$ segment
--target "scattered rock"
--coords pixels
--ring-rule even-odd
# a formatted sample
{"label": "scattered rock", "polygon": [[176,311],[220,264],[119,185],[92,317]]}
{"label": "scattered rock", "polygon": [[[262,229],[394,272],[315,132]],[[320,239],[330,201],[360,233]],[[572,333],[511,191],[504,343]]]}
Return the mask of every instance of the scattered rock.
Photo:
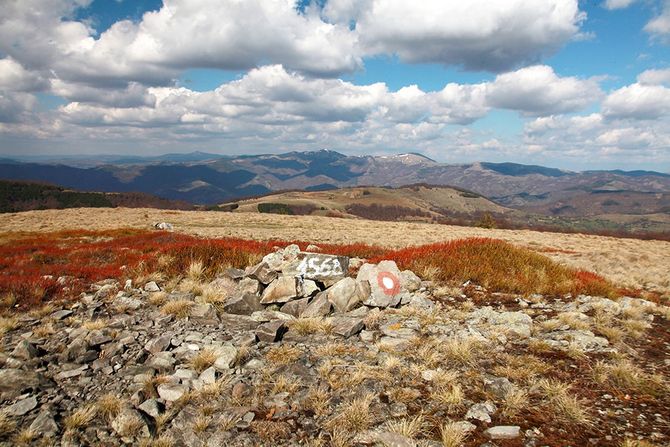
{"label": "scattered rock", "polygon": [[485,430],[484,434],[493,439],[515,439],[520,436],[520,426],[495,426]]}
{"label": "scattered rock", "polygon": [[61,320],[70,316],[74,313],[72,312],[74,311],[63,309],[56,311],[50,315],[50,318],[56,320]]}
{"label": "scattered rock", "polygon": [[153,354],[155,354],[159,352],[164,351],[169,347],[173,336],[171,333],[166,333],[147,342],[144,347],[145,350]]}
{"label": "scattered rock", "polygon": [[246,276],[257,280],[263,284],[269,284],[277,278],[278,274],[276,271],[271,269],[266,262],[261,262],[255,266],[248,268],[245,271]]}
{"label": "scattered rock", "polygon": [[360,332],[364,327],[364,323],[363,319],[359,318],[341,317],[334,317],[331,319],[332,329],[333,333],[347,338]]}
{"label": "scattered rock", "polygon": [[402,276],[394,261],[383,261],[376,265],[372,264],[364,264],[360,269],[357,276],[357,281],[368,283],[370,291],[367,297],[363,298],[363,303],[368,306],[379,307],[383,308],[390,307],[394,307],[399,304],[402,292],[407,293],[407,290],[402,288]]}
{"label": "scattered rock", "polygon": [[234,346],[230,345],[223,345],[223,346],[216,348],[215,352],[217,356],[216,360],[213,366],[218,370],[227,370],[233,367],[233,366],[237,357],[238,350]]}
{"label": "scattered rock", "polygon": [[341,312],[347,312],[353,309],[366,298],[368,290],[363,286],[361,282],[357,281],[352,278],[344,278],[336,283],[327,290],[327,299],[332,304],[336,311]]}
{"label": "scattered rock", "polygon": [[328,298],[328,291],[323,291],[316,295],[316,296],[307,306],[299,316],[305,318],[318,317],[322,317],[328,315],[331,311],[332,305]]}
{"label": "scattered rock", "polygon": [[149,282],[144,285],[144,290],[147,292],[158,292],[161,290],[159,286],[153,281]]}
{"label": "scattered rock", "polygon": [[218,324],[219,320],[216,310],[212,304],[208,303],[195,303],[190,309],[189,318],[194,321],[203,324]]}
{"label": "scattered rock", "polygon": [[30,397],[20,400],[8,407],[6,410],[7,413],[14,416],[20,416],[24,415],[32,410],[37,407],[37,400],[35,396],[30,396]]}
{"label": "scattered rock", "polygon": [[262,304],[275,303],[285,303],[299,296],[297,280],[296,277],[290,276],[280,276],[280,277],[268,285],[268,286],[263,293],[260,301]]}
{"label": "scattered rock", "polygon": [[49,438],[53,437],[59,432],[59,428],[53,417],[52,413],[49,411],[42,411],[37,417],[31,424],[29,428],[32,432],[40,434],[41,437]]}
{"label": "scattered rock", "polygon": [[291,301],[284,304],[280,309],[281,312],[292,315],[296,317],[300,316],[304,312],[307,307],[309,303],[309,298],[300,299]]}
{"label": "scattered rock", "polygon": [[466,414],[465,418],[477,420],[481,422],[487,423],[491,423],[491,416],[496,410],[495,406],[491,401],[487,401],[483,403],[477,403],[471,406]]}
{"label": "scattered rock", "polygon": [[268,342],[275,342],[280,340],[283,335],[286,331],[286,327],[284,321],[280,320],[275,320],[260,325],[255,332],[256,337],[261,341]]}
{"label": "scattered rock", "polygon": [[23,340],[18,343],[14,349],[11,354],[12,357],[23,360],[29,360],[33,358],[38,357],[39,353],[37,348],[32,344],[27,341]]}
{"label": "scattered rock", "polygon": [[225,301],[223,307],[224,311],[231,314],[246,315],[250,315],[257,311],[261,311],[265,308],[261,303],[260,296],[250,293],[245,293],[241,295],[232,296]]}
{"label": "scattered rock", "polygon": [[177,383],[164,383],[157,386],[156,390],[161,398],[168,402],[172,402],[177,400],[183,396],[188,390],[186,387]]}

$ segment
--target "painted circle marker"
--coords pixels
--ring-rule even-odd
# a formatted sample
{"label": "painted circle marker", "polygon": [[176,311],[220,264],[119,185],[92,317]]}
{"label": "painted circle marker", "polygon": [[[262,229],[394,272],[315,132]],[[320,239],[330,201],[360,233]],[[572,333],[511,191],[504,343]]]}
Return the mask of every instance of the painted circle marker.
{"label": "painted circle marker", "polygon": [[398,294],[400,290],[400,282],[396,275],[392,273],[388,272],[379,272],[377,276],[377,281],[380,288],[382,289],[383,293],[390,296],[394,296]]}

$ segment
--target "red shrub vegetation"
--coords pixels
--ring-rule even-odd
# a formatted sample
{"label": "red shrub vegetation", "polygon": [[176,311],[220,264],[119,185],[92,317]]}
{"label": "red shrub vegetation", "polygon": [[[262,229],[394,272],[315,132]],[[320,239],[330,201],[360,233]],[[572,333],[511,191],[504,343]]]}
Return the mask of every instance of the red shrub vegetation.
{"label": "red shrub vegetation", "polygon": [[[104,232],[74,231],[25,236],[0,244],[0,298],[7,294],[14,294],[14,300],[1,300],[5,302],[16,301],[21,308],[35,306],[51,299],[76,296],[93,282],[109,278],[124,280],[159,271],[170,277],[183,275],[193,261],[202,261],[205,276],[211,278],[227,266],[242,268],[257,262],[262,255],[272,252],[275,247],[283,247],[293,242],[281,241],[255,241],[226,238],[216,239],[203,239],[183,234],[153,231],[117,230]],[[401,268],[407,268],[427,276],[432,268],[432,279],[443,281],[462,281],[471,280],[492,290],[521,293],[548,293],[552,294],[581,293],[608,295],[614,293],[611,284],[597,275],[564,267],[537,253],[500,241],[488,239],[468,239],[393,251],[363,244],[340,245],[320,244],[322,252],[355,257],[372,258],[374,262],[384,259],[395,259]],[[309,243],[294,242],[304,250]]]}
{"label": "red shrub vegetation", "polygon": [[610,296],[616,292],[608,281],[593,273],[580,271],[563,266],[542,255],[527,249],[518,247],[500,240],[481,238],[473,238],[408,248],[386,253],[371,262],[378,262],[383,258],[395,260],[401,269],[409,269],[427,277],[440,281],[471,281],[493,291],[526,294],[538,293],[551,295],[574,294],[586,294]]}

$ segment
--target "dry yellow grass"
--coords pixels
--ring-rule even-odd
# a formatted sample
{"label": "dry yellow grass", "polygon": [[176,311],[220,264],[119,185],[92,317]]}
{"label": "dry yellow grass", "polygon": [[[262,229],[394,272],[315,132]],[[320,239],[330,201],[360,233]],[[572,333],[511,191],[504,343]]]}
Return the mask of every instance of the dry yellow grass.
{"label": "dry yellow grass", "polygon": [[[97,230],[133,227],[149,229],[153,222],[166,221],[173,224],[176,231],[210,237],[234,237],[265,240],[276,239],[292,240],[301,239],[316,243],[351,243],[358,242],[383,245],[392,248],[424,244],[471,237],[488,237],[500,239],[541,252],[555,260],[573,267],[594,271],[619,284],[631,287],[645,287],[666,291],[670,289],[670,242],[623,239],[592,235],[551,233],[523,230],[503,230],[416,223],[340,219],[317,216],[290,216],[244,213],[219,213],[199,211],[177,211],[146,209],[91,209],[80,208],[64,210],[46,210],[4,214],[0,226],[0,232],[51,231],[82,228]],[[0,240],[16,236],[11,234],[0,234]]]}

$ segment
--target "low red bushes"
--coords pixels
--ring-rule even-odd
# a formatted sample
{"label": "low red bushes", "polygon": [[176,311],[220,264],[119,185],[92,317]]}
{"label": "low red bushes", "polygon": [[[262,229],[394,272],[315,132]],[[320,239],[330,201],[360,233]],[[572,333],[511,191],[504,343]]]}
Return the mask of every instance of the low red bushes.
{"label": "low red bushes", "polygon": [[[161,272],[169,276],[183,275],[193,261],[203,262],[205,276],[212,277],[223,268],[230,266],[242,268],[257,262],[262,255],[272,252],[275,246],[283,247],[291,243],[286,241],[255,241],[226,238],[218,239],[202,239],[184,234],[152,231],[116,230],[103,232],[71,231],[24,237],[0,244],[0,298],[12,293],[18,305],[25,307],[37,305],[50,299],[76,295],[93,282],[108,278],[123,280],[152,272]],[[363,244],[340,245],[320,244],[322,252],[354,257],[371,258],[375,262],[384,259],[394,259],[402,269],[409,269],[439,281],[472,281],[492,290],[520,293],[539,293],[550,294],[581,293],[607,295],[614,293],[611,284],[598,275],[566,268],[537,253],[501,241],[488,239],[468,239],[391,251]],[[304,250],[309,243],[295,242]],[[66,281],[57,282],[59,277],[67,277]]]}
{"label": "low red bushes", "polygon": [[383,258],[395,260],[401,268],[413,270],[419,274],[440,281],[471,281],[493,291],[526,294],[536,293],[554,295],[571,294],[586,294],[610,296],[615,292],[611,284],[603,278],[590,272],[579,271],[560,265],[548,258],[530,250],[518,247],[500,240],[481,238],[472,238],[409,248],[386,253],[372,261],[377,262]]}

